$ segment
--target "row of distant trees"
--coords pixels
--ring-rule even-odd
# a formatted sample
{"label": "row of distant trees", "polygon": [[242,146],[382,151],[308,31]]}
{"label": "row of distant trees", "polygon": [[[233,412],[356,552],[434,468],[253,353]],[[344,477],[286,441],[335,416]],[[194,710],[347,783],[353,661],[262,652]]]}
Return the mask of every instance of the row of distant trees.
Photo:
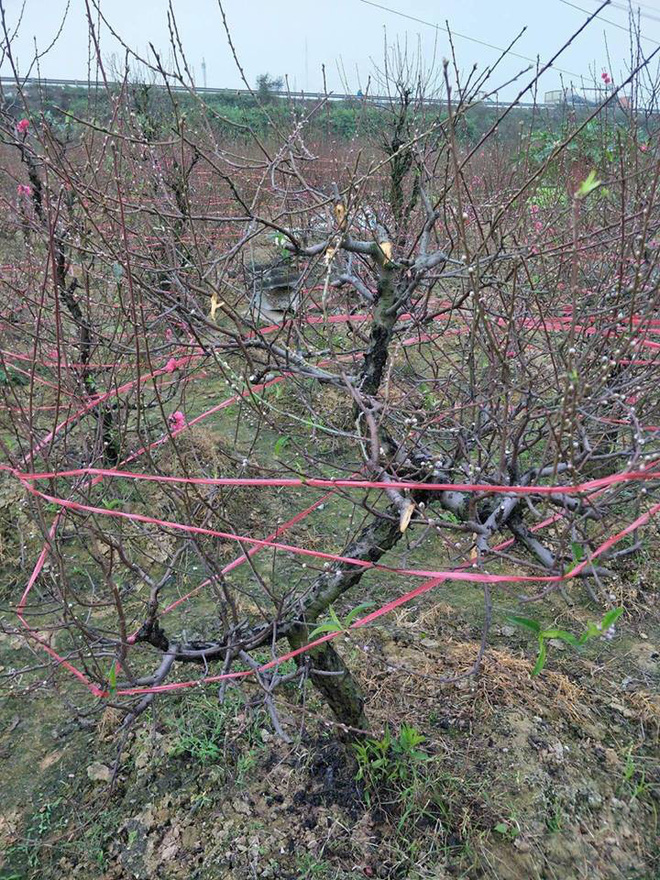
{"label": "row of distant trees", "polygon": [[[320,110],[310,113],[312,102],[303,103],[280,94],[285,86],[283,78],[266,73],[258,76],[251,94],[227,91],[205,96],[205,105],[211,112],[211,125],[226,138],[245,141],[244,128],[266,138],[271,135],[273,119],[283,128],[296,123],[305,113],[309,114],[305,127],[307,136],[315,140],[362,138],[366,142],[384,136],[392,119],[392,107],[360,100],[330,101]],[[545,144],[552,145],[558,136],[589,116],[590,108],[570,102],[534,108],[520,108],[500,120],[501,108],[476,101],[468,114],[456,120],[456,137],[460,143],[475,143],[498,121],[497,140],[517,150],[526,145],[528,132],[534,131],[539,158],[543,161]],[[119,86],[91,94],[87,88],[46,84],[38,87],[26,86],[24,92],[34,110],[38,109],[66,140],[91,115],[104,120],[112,118],[112,95],[119,91]],[[574,152],[581,150],[590,161],[598,161],[599,142],[616,142],[618,129],[628,126],[628,115],[618,102],[572,141],[570,149]],[[151,125],[160,118],[162,127],[167,126],[171,109],[170,98],[159,83],[147,81],[131,83],[130,90],[136,111]],[[199,110],[198,102],[186,93],[177,93],[176,102],[194,120]],[[4,95],[5,111],[19,119],[24,109],[13,95]],[[420,125],[427,124],[439,112],[427,106],[417,106],[414,111]]]}

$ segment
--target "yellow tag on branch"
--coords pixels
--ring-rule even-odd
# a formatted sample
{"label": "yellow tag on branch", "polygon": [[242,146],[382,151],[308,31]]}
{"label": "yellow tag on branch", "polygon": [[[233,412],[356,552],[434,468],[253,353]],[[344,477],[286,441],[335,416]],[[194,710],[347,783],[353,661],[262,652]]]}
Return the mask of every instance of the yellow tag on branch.
{"label": "yellow tag on branch", "polygon": [[389,241],[381,242],[379,246],[387,261],[392,261],[393,257],[393,244]]}
{"label": "yellow tag on branch", "polygon": [[217,312],[223,304],[223,303],[219,298],[217,291],[214,291],[211,301],[210,319],[215,322],[215,317]]}
{"label": "yellow tag on branch", "polygon": [[400,511],[400,519],[399,528],[401,533],[404,533],[407,529],[411,519],[413,513],[415,508],[415,502],[409,501],[404,508]]}

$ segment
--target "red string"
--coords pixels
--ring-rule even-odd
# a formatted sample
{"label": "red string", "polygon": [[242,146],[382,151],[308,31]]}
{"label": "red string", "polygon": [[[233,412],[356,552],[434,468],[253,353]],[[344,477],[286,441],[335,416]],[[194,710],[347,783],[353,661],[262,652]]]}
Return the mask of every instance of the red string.
{"label": "red string", "polygon": [[[335,562],[380,570],[398,574],[426,578],[421,585],[354,622],[350,629],[356,629],[367,624],[448,580],[487,584],[542,583],[559,583],[575,577],[601,555],[629,534],[647,523],[660,509],[660,504],[654,505],[631,524],[606,540],[585,560],[563,575],[529,576],[509,576],[467,571],[470,562],[450,571],[429,571],[414,569],[402,569],[282,543],[274,540],[294,524],[302,520],[340,488],[384,489],[388,488],[509,494],[557,494],[574,495],[588,492],[592,498],[603,493],[615,484],[656,478],[660,473],[653,470],[660,461],[656,460],[643,470],[622,473],[580,484],[565,486],[515,486],[480,484],[432,484],[403,481],[391,483],[355,479],[277,478],[183,478],[134,473],[117,469],[82,468],[58,472],[26,473],[5,465],[0,467],[20,480],[29,493],[60,506],[16,610],[18,618],[31,637],[54,659],[68,670],[96,696],[107,697],[109,692],[100,687],[53,649],[30,625],[24,617],[28,597],[43,568],[59,525],[68,509],[156,524],[162,527],[219,537],[253,545],[250,549],[222,569],[223,575],[244,563],[249,556],[267,547]],[[60,477],[91,477],[90,486],[106,477],[205,485],[311,487],[332,490],[285,523],[263,540],[162,520],[144,515],[100,508],[42,493],[31,484],[37,481]],[[28,462],[63,429],[106,400],[129,390],[135,385],[163,375],[172,371],[161,368],[96,397],[52,430],[23,460]],[[246,396],[260,391],[287,378],[283,375],[225,400],[189,422],[129,456],[122,464],[126,464],[175,435]],[[117,696],[164,692],[253,675],[253,669],[151,687],[122,688],[114,692]],[[261,666],[258,671],[266,671],[336,637],[342,633],[329,633],[303,647],[280,656]],[[368,315],[338,315],[329,317],[307,316],[307,323],[367,321]],[[571,325],[562,319],[554,321],[528,319],[526,326],[531,329],[564,330]],[[167,613],[196,594],[213,579],[209,579],[165,608],[162,613]],[[558,513],[534,527],[533,532],[560,519],[562,514]],[[403,344],[412,345],[434,337],[419,335],[406,340]],[[660,350],[660,343],[639,339],[640,344]],[[185,358],[183,365],[205,355],[198,353]],[[492,549],[500,550],[514,543],[512,538]],[[262,329],[262,333],[281,330],[282,324]],[[579,327],[585,333],[598,332],[596,327]]]}

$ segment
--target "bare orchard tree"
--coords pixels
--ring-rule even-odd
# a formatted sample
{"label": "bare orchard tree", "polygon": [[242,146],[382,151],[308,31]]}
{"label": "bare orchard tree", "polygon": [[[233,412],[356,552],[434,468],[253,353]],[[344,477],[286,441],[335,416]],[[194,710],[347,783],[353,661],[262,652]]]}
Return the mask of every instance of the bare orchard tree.
{"label": "bare orchard tree", "polygon": [[[517,100],[492,111],[479,102],[495,72],[462,81],[455,61],[445,62],[435,78],[397,51],[378,76],[386,97],[351,141],[329,153],[315,128],[322,104],[263,105],[264,130],[225,116],[196,92],[172,21],[172,70],[157,57],[133,59],[162,81],[157,105],[127,77],[89,96],[88,114],[46,112],[45,97],[20,82],[3,96],[2,151],[6,228],[12,231],[10,265],[0,278],[8,311],[4,321],[2,443],[7,482],[20,492],[31,534],[20,565],[29,589],[18,604],[20,631],[134,721],[161,689],[246,674],[256,676],[275,727],[286,738],[287,721],[278,716],[275,688],[287,681],[313,681],[345,732],[368,731],[364,696],[335,639],[365,602],[401,597],[414,584],[454,577],[483,592],[483,639],[468,675],[475,673],[487,644],[492,589],[515,589],[527,603],[557,590],[585,589],[603,609],[610,603],[607,583],[621,555],[635,552],[654,508],[657,445],[658,181],[660,166],[649,138],[654,118],[619,109],[614,88],[603,105],[570,120],[565,137],[546,153],[535,149],[534,131],[506,126],[543,74],[520,73]],[[615,156],[592,159],[581,152],[587,125],[615,137]],[[287,671],[265,662],[286,652],[288,643],[298,667]],[[621,95],[649,70],[642,57],[620,88]],[[317,626],[334,637],[305,651]],[[481,132],[469,134],[473,118],[482,119]]]}

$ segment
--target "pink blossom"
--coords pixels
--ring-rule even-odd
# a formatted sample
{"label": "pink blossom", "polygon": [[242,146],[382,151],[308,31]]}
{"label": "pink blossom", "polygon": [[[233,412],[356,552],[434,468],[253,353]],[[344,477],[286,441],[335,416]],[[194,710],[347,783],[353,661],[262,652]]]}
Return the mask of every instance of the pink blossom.
{"label": "pink blossom", "polygon": [[176,411],[169,416],[169,422],[170,426],[173,431],[178,431],[184,428],[186,424],[185,415],[180,411]]}
{"label": "pink blossom", "polygon": [[19,197],[23,196],[29,198],[32,193],[31,186],[23,184],[17,184],[17,193]]}
{"label": "pink blossom", "polygon": [[173,338],[173,333],[172,329],[168,327],[165,332],[165,337],[166,341],[170,342]]}
{"label": "pink blossom", "polygon": [[543,227],[543,223],[540,221],[535,221],[534,226],[535,230],[537,233],[542,231]]}
{"label": "pink blossom", "polygon": [[530,207],[530,211],[532,215],[535,215],[539,213],[539,206],[536,204],[532,204]]}
{"label": "pink blossom", "polygon": [[166,372],[173,373],[178,367],[178,362],[175,358],[171,357],[167,362],[164,368]]}
{"label": "pink blossom", "polygon": [[26,118],[22,118],[16,125],[17,132],[22,135],[26,133],[29,127],[29,120]]}
{"label": "pink blossom", "polygon": [[601,74],[601,78],[603,82],[607,85],[611,83],[612,81],[611,77],[607,71],[603,70]]}
{"label": "pink blossom", "polygon": [[650,146],[646,143],[640,145],[640,150],[643,152],[647,152],[648,150],[648,146]]}
{"label": "pink blossom", "polygon": [[58,360],[59,358],[59,353],[57,349],[53,349],[48,352],[48,358],[52,360]]}

